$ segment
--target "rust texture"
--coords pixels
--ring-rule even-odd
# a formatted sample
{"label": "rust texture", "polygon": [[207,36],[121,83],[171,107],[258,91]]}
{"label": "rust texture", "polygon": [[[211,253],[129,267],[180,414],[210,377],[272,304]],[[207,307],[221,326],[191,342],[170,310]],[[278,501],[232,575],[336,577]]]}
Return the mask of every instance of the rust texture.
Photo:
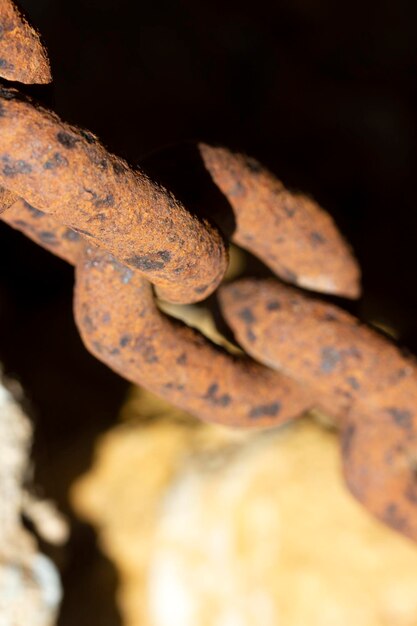
{"label": "rust texture", "polygon": [[303,194],[291,192],[273,175],[254,159],[240,154],[235,154],[224,148],[213,147],[200,143],[199,149],[205,164],[213,179],[232,205],[236,220],[236,227],[231,240],[251,252],[265,263],[282,279],[308,289],[355,298],[360,295],[360,270],[350,248],[338,231],[331,217],[315,202]]}
{"label": "rust texture", "polygon": [[318,301],[273,280],[256,281],[247,279],[222,287],[220,296],[223,310],[240,343],[248,353],[259,361],[293,378],[310,390],[310,396],[317,407],[333,408],[342,429],[341,438],[345,475],[352,492],[381,520],[417,541],[417,433],[416,422],[417,400],[417,365],[414,359],[406,356],[386,338],[335,306]]}
{"label": "rust texture", "polygon": [[17,198],[16,197],[13,193],[2,187],[0,187],[0,214],[11,206],[15,202]]}
{"label": "rust texture", "polygon": [[[36,83],[45,84],[52,80],[47,52],[41,44],[39,35],[25,20],[18,9],[11,0],[0,0],[0,77],[17,82],[32,84]],[[16,195],[7,189],[0,187],[0,213],[10,207],[17,199]]]}
{"label": "rust texture", "polygon": [[[125,378],[165,397],[173,403],[207,421],[214,421],[232,426],[259,427],[278,425],[300,415],[312,406],[309,397],[298,384],[287,377],[244,357],[233,356],[209,341],[198,332],[160,312],[154,301],[151,286],[138,272],[121,264],[111,255],[87,245],[79,234],[62,225],[52,217],[19,200],[2,218],[41,245],[73,265],[77,265],[75,299],[75,312],[77,324],[86,347],[99,359]],[[117,307],[113,306],[117,296]]]}
{"label": "rust texture", "polygon": [[[309,407],[309,400],[300,387],[285,376],[264,367],[245,357],[232,356],[208,341],[200,333],[158,312],[149,283],[107,254],[96,249],[86,248],[84,256],[77,265],[76,280],[75,315],[83,341],[92,353],[126,378],[164,396],[176,405],[197,415],[203,419],[233,426],[269,426],[279,424],[299,415]],[[113,305],[117,292],[117,308]]]}
{"label": "rust texture", "polygon": [[57,256],[70,263],[75,265],[79,256],[81,245],[84,245],[84,241],[81,235],[75,231],[58,222],[55,218],[33,207],[24,200],[18,198],[9,209],[1,215],[1,219],[14,228],[21,231],[28,237]]}
{"label": "rust texture", "polygon": [[[152,284],[160,297],[173,302],[197,302],[212,293],[221,281],[227,266],[226,242],[214,222],[236,243],[261,259],[283,280],[313,290],[357,298],[360,291],[360,271],[354,256],[329,215],[307,196],[291,192],[256,160],[202,143],[194,146],[211,185],[232,210],[233,228],[224,229],[223,203],[204,187],[196,204],[207,202],[201,213],[170,188],[171,184],[162,184],[108,152],[91,133],[65,124],[54,114],[38,106],[12,89],[0,88],[0,214],[1,219],[76,267],[75,318],[86,348],[120,375],[157,393],[204,420],[245,427],[271,427],[294,419],[310,408],[320,407],[335,417],[340,433],[345,478],[354,496],[387,525],[417,541],[417,459],[416,452],[417,368],[414,359],[404,356],[395,345],[336,306],[313,299],[274,280],[244,280],[221,287],[220,298],[225,315],[247,355],[235,356],[216,346],[198,332],[160,312],[154,297]],[[0,75],[19,82],[49,82],[49,63],[38,37],[8,0],[0,0]],[[186,171],[186,188],[200,184],[179,157],[177,165]]]}
{"label": "rust texture", "polygon": [[106,151],[94,135],[63,123],[53,114],[17,96],[16,91],[1,89],[0,94],[0,184],[22,197],[36,208],[53,215],[62,222],[83,235],[91,242],[107,250],[128,266],[139,271],[158,288],[159,296],[173,302],[193,302],[203,299],[213,291],[220,281],[227,267],[227,254],[223,240],[217,229],[206,221],[201,221],[190,213],[168,192],[139,171],[134,171],[122,160]]}
{"label": "rust texture", "polygon": [[18,9],[11,0],[0,0],[0,76],[8,80],[29,84],[45,84],[51,82],[51,75],[48,57],[38,34],[25,20]]}

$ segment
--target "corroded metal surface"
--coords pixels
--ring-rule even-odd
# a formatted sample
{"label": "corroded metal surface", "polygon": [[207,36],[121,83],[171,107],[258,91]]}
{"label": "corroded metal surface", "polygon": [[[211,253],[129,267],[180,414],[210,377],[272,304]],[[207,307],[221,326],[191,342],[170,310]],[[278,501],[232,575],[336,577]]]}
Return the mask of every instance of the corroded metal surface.
{"label": "corroded metal surface", "polygon": [[361,402],[365,407],[379,405],[381,401],[390,404],[389,394],[404,395],[404,382],[413,377],[417,396],[417,381],[414,361],[403,356],[397,347],[380,334],[363,325],[354,317],[337,307],[310,297],[277,281],[245,279],[221,288],[220,296],[223,310],[239,341],[249,353],[270,366],[281,370],[310,386],[315,393],[330,397],[334,409],[344,415],[353,413]]}
{"label": "corroded metal surface", "polygon": [[[83,341],[93,354],[126,378],[163,396],[178,406],[195,414],[204,420],[235,426],[267,426],[276,425],[298,416],[309,407],[309,399],[299,386],[285,376],[264,367],[245,357],[232,356],[208,341],[196,331],[167,317],[156,308],[149,283],[106,253],[87,247],[76,269],[75,316]],[[117,292],[117,307],[113,302]]]}
{"label": "corroded metal surface", "polygon": [[[125,378],[163,396],[178,406],[206,420],[235,426],[262,427],[280,424],[300,415],[311,407],[310,397],[294,381],[247,358],[233,356],[212,343],[196,331],[160,312],[154,301],[151,286],[139,273],[119,263],[111,255],[87,246],[80,235],[63,226],[52,217],[35,209],[23,201],[19,201],[2,217],[11,225],[23,231],[32,239],[58,256],[77,266],[75,308],[76,320],[85,345],[99,359]],[[113,306],[117,296],[117,307]]]}
{"label": "corroded metal surface", "polygon": [[273,280],[257,281],[246,279],[221,288],[222,308],[240,343],[246,351],[259,361],[286,374],[306,386],[317,406],[333,407],[341,426],[342,453],[347,482],[355,496],[386,523],[417,541],[417,425],[416,421],[417,401],[417,364],[414,358],[406,356],[390,341],[339,308],[308,297]]}
{"label": "corroded metal surface", "polygon": [[241,154],[235,154],[222,147],[214,147],[200,143],[199,149],[205,164],[213,179],[232,205],[236,220],[236,227],[231,240],[251,252],[265,263],[279,276],[289,282],[308,289],[355,298],[360,295],[360,270],[350,248],[339,232],[330,216],[315,202],[303,194],[290,192],[280,181],[256,160]]}
{"label": "corroded metal surface", "polygon": [[[417,433],[414,419],[405,413],[398,413],[398,407],[388,405],[388,412],[384,409],[356,415],[343,426],[341,442],[343,454],[344,473],[347,484],[353,494],[364,506],[384,523],[417,542],[417,481],[416,477],[417,463]],[[400,408],[404,405],[404,398],[398,398]],[[403,421],[408,419],[408,425]],[[417,405],[414,401],[413,408]],[[406,400],[405,405],[409,406]]]}
{"label": "corroded metal surface", "polygon": [[83,240],[80,234],[57,221],[55,218],[33,207],[22,199],[18,198],[9,209],[0,218],[14,228],[21,231],[28,237],[57,256],[70,263],[75,265],[79,256],[81,244],[83,244]]}
{"label": "corroded metal surface", "polygon": [[209,295],[219,283],[227,267],[227,253],[221,236],[215,227],[194,217],[168,192],[139,171],[133,171],[126,162],[107,152],[94,135],[63,123],[52,113],[18,97],[16,91],[1,89],[0,94],[0,134],[0,184],[23,198],[38,209],[51,214],[65,224],[83,235],[91,242],[104,248],[133,269],[137,269],[156,286],[161,296],[173,302],[192,302],[200,300]]}
{"label": "corroded metal surface", "polygon": [[4,188],[0,187],[0,214],[11,206],[16,200],[16,195]]}
{"label": "corroded metal surface", "polygon": [[42,45],[38,34],[25,20],[18,9],[11,0],[0,0],[0,76],[8,80],[31,84],[36,83],[43,84],[51,82],[51,76],[49,62],[46,51]]}
{"label": "corroded metal surface", "polygon": [[[345,476],[352,493],[380,520],[417,541],[416,445],[417,367],[414,360],[404,356],[396,346],[337,307],[312,299],[275,281],[243,280],[221,288],[222,307],[240,343],[254,359],[228,354],[194,330],[162,313],[154,302],[152,283],[160,296],[173,302],[197,302],[213,292],[223,277],[227,263],[226,247],[218,229],[197,211],[192,212],[166,188],[105,150],[93,134],[68,125],[11,89],[0,89],[0,218],[58,256],[76,266],[75,317],[86,347],[99,359],[126,378],[161,395],[200,418],[234,426],[269,427],[293,419],[312,407],[323,408],[335,417],[340,429]],[[359,295],[360,272],[354,257],[329,216],[318,205],[304,195],[291,193],[255,160],[223,149],[198,143],[196,149],[207,173],[233,209],[231,240],[256,255],[283,279],[302,287],[352,297]],[[36,36],[7,0],[0,0],[0,69],[3,77],[24,82],[48,82],[50,66]],[[219,208],[207,206],[205,215],[219,216]]]}
{"label": "corroded metal surface", "polygon": [[[17,82],[32,84],[37,83],[49,83],[52,79],[50,71],[49,60],[46,51],[42,45],[38,33],[25,20],[18,9],[11,0],[0,0],[0,77]],[[0,187],[0,213],[10,207],[17,199],[16,195],[7,189]],[[0,105],[0,117],[2,114],[2,110]]]}

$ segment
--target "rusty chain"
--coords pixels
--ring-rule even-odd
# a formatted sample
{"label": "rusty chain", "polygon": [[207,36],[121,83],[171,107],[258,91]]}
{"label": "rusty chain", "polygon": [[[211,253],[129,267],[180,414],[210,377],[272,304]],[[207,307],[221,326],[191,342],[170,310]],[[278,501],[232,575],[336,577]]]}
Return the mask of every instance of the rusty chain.
{"label": "rusty chain", "polygon": [[[213,344],[199,332],[163,314],[155,303],[153,286],[160,297],[172,302],[189,303],[204,299],[218,287],[228,265],[221,197],[234,212],[230,240],[260,258],[278,277],[299,287],[355,298],[360,294],[360,274],[357,262],[329,215],[307,196],[290,192],[255,160],[222,148],[199,144],[191,148],[205,182],[210,181],[210,193],[200,192],[197,202],[207,206],[201,216],[164,187],[174,188],[178,168],[193,177],[186,161],[174,150],[174,176],[169,177],[166,157],[159,157],[165,186],[107,151],[92,133],[70,126],[11,87],[0,87],[0,218],[76,267],[75,319],[86,348],[120,375],[159,394],[202,419],[232,426],[269,427],[282,424],[315,407],[332,414],[339,428],[345,479],[353,494],[381,521],[417,541],[417,466],[416,445],[417,368],[414,359],[405,355],[391,342],[334,305],[324,303],[278,281],[243,279],[219,287],[220,306],[238,341],[249,356],[235,356]],[[0,77],[21,83],[47,83],[50,79],[49,61],[37,35],[9,0],[0,0]],[[155,166],[149,159],[148,172]]]}

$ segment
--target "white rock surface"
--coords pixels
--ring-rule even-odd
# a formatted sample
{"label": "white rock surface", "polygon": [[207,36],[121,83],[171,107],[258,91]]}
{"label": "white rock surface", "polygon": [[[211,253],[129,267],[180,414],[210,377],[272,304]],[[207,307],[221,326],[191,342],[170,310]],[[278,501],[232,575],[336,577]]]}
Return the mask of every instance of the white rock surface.
{"label": "white rock surface", "polygon": [[[22,525],[22,513],[28,514],[25,508],[25,502],[34,500],[28,497],[24,487],[28,472],[32,432],[31,423],[0,380],[0,626],[54,626],[62,594],[60,580],[54,564],[45,556],[38,552],[36,540]],[[59,518],[58,526],[64,522]]]}

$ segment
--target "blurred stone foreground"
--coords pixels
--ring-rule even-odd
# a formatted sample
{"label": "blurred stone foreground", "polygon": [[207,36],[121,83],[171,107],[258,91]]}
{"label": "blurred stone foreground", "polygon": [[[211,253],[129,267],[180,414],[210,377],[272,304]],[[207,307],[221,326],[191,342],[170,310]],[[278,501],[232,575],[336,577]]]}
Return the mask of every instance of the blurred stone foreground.
{"label": "blurred stone foreground", "polygon": [[[32,438],[32,428],[30,422],[4,385],[0,380],[0,626],[54,626],[61,598],[61,584],[55,567],[50,560],[39,552],[36,539],[23,525],[22,518],[23,514],[31,522],[43,538],[53,543],[60,543],[66,539],[67,531],[65,522],[55,510],[52,503],[35,500],[26,489],[29,470],[29,460]],[[14,390],[20,392],[16,386]]]}
{"label": "blurred stone foreground", "polygon": [[331,426],[309,416],[285,428],[261,432],[239,432],[200,423],[143,391],[135,389],[122,412],[121,423],[99,440],[92,469],[73,486],[72,500],[77,513],[96,527],[104,551],[115,564],[120,576],[118,602],[125,626],[417,626],[417,547],[370,517],[345,489],[341,474],[337,436]]}

